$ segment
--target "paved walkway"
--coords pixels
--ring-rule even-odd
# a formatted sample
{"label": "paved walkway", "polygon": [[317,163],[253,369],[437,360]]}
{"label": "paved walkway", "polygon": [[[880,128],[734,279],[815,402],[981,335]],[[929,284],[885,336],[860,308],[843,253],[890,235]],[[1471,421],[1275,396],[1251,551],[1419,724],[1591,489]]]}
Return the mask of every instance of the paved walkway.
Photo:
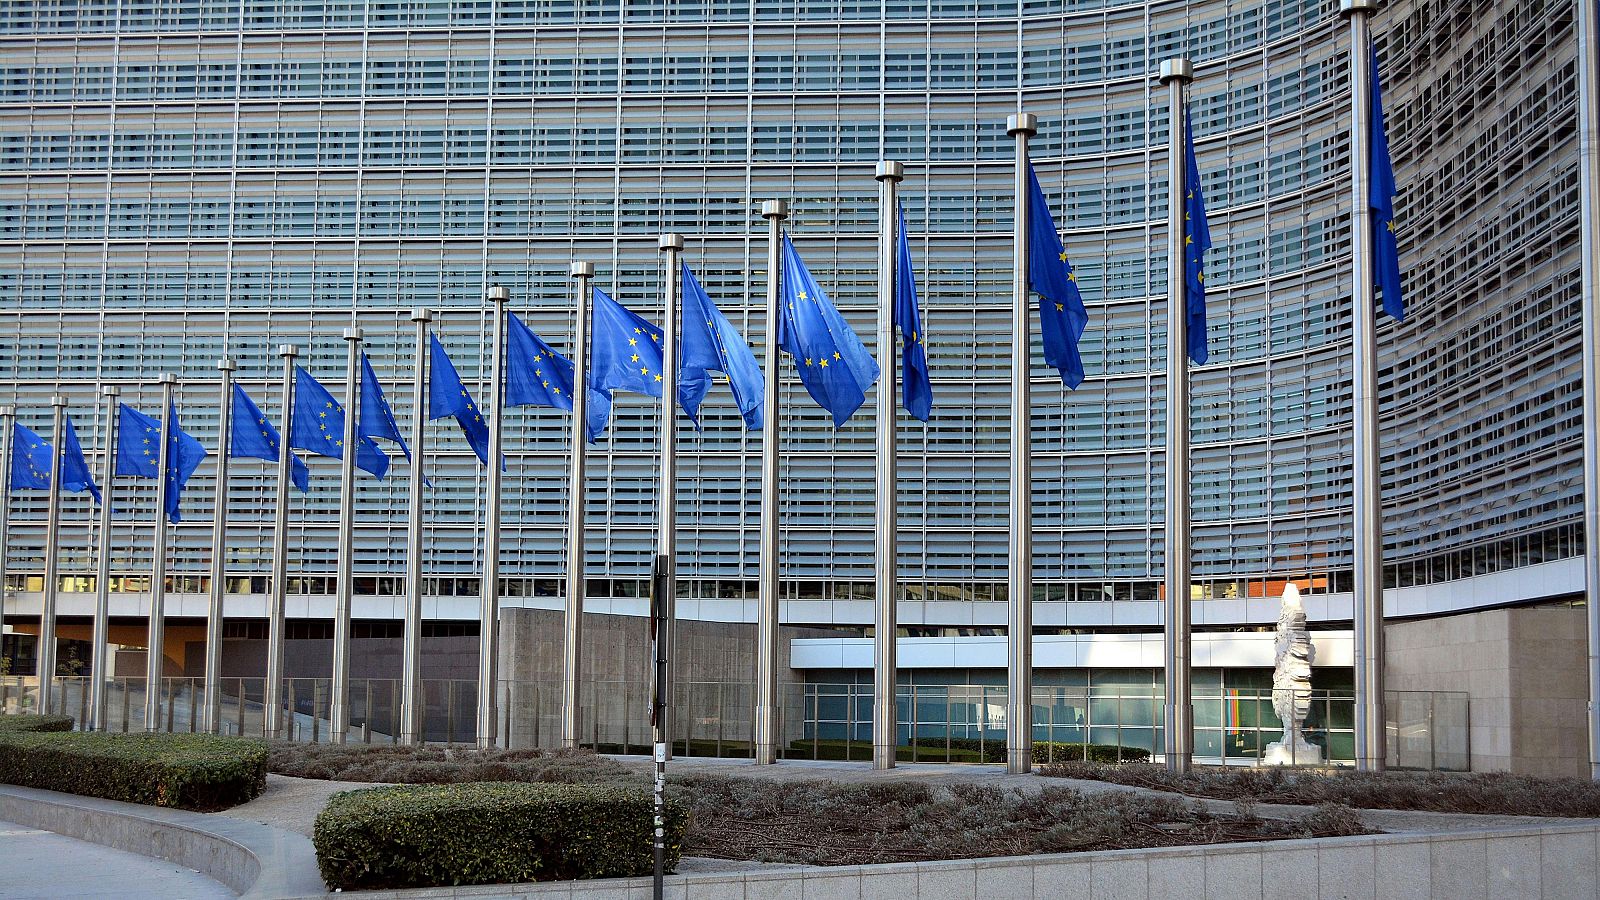
{"label": "paved walkway", "polygon": [[168,862],[110,848],[57,834],[0,821],[0,896],[9,900],[42,900],[66,897],[126,900],[207,900],[236,896],[220,883],[191,870]]}

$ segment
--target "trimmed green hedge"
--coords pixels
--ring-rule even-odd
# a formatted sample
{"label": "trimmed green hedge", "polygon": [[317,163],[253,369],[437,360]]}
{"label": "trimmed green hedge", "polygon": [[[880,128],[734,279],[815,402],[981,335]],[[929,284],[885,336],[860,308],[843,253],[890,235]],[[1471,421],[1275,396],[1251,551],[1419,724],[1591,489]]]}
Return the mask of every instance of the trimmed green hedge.
{"label": "trimmed green hedge", "polygon": [[196,734],[35,733],[0,730],[0,782],[140,804],[206,811],[228,808],[257,797],[265,788],[268,751],[264,741]]}
{"label": "trimmed green hedge", "polygon": [[[648,790],[614,785],[496,782],[477,782],[451,785],[403,785],[342,792],[334,796],[315,821],[313,839],[323,880],[334,889],[396,888],[641,876],[653,871],[653,805]],[[670,872],[681,856],[688,809],[669,799],[667,807],[666,862]]]}
{"label": "trimmed green hedge", "polygon": [[74,722],[73,717],[61,715],[16,714],[0,715],[0,733],[18,733],[67,732],[72,730]]}

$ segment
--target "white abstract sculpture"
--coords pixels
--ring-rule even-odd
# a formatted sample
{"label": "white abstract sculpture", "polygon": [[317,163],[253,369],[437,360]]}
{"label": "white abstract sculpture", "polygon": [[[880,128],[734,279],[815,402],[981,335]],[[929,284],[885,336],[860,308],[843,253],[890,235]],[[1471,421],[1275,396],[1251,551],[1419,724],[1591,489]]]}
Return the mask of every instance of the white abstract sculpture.
{"label": "white abstract sculpture", "polygon": [[1306,740],[1301,730],[1310,706],[1311,672],[1316,652],[1307,627],[1307,619],[1296,584],[1289,583],[1282,596],[1276,633],[1273,681],[1273,708],[1285,727],[1281,740],[1268,745],[1261,762],[1268,765],[1318,764],[1323,761],[1322,749]]}

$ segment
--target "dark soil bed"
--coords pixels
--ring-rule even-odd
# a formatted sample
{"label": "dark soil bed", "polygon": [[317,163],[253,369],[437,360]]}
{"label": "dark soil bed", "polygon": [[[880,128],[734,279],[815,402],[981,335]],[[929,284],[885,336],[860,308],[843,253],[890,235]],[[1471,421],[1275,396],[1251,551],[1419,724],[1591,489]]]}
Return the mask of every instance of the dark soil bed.
{"label": "dark soil bed", "polygon": [[1302,805],[1341,804],[1347,807],[1456,813],[1586,818],[1600,817],[1600,784],[1586,780],[1515,775],[1507,773],[1307,772],[1277,767],[1199,770],[1176,775],[1155,764],[1127,764],[1063,763],[1039,768],[1040,775],[1067,778],[1088,779],[1173,792],[1195,797]]}
{"label": "dark soil bed", "polygon": [[[786,782],[725,775],[692,775],[671,779],[669,793],[690,807],[684,854],[691,856],[821,865],[845,865],[1334,836],[1370,833],[1351,809],[1329,804],[1298,820],[1261,819],[1243,802],[1233,814],[1219,815],[1182,799],[1116,792],[1087,795],[1063,786],[1031,792],[976,785],[933,786],[900,782],[849,784],[809,778]],[[481,781],[647,784],[647,779],[613,760],[585,751],[491,751],[310,745],[274,743],[268,767],[276,774],[347,781],[450,783]]]}

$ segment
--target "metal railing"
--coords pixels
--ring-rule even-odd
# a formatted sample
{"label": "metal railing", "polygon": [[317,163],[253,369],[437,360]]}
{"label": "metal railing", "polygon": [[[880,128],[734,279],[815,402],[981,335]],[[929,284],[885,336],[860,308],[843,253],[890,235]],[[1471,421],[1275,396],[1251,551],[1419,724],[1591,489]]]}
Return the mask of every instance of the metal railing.
{"label": "metal railing", "polygon": [[[1158,693],[1059,685],[1033,691],[1033,738],[1040,763],[1089,757],[1091,744],[1111,748],[1111,759],[1158,758],[1162,743],[1162,696]],[[899,758],[913,762],[1002,762],[1008,722],[1005,685],[899,685],[897,696]],[[871,684],[805,682],[780,684],[777,730],[783,759],[871,760],[873,696]],[[1388,692],[1390,767],[1466,771],[1470,766],[1468,697],[1462,692]],[[672,714],[673,753],[686,757],[751,757],[754,743],[754,686],[747,682],[680,682],[674,685]],[[1195,692],[1195,759],[1203,763],[1253,765],[1283,734],[1270,689],[1232,689]],[[649,752],[648,683],[595,680],[583,692],[581,744],[603,752],[631,754]],[[553,681],[501,683],[499,735],[502,746],[551,748],[559,745],[561,686]],[[401,714],[399,679],[352,679],[347,743],[397,744]],[[1312,691],[1305,699],[1309,708],[1303,733],[1321,758],[1290,763],[1347,764],[1354,759],[1353,696],[1346,692]],[[475,741],[476,681],[424,679],[425,735],[428,742],[469,745]],[[289,678],[283,684],[285,739],[309,742],[330,741],[331,679]],[[204,682],[197,677],[162,678],[155,731],[202,732]],[[262,678],[223,678],[220,732],[248,736],[263,735]],[[108,680],[105,731],[144,732],[145,678],[119,677]],[[88,677],[58,677],[49,712],[72,716],[82,728],[90,719]],[[37,680],[30,676],[0,676],[0,713],[37,712]]]}

